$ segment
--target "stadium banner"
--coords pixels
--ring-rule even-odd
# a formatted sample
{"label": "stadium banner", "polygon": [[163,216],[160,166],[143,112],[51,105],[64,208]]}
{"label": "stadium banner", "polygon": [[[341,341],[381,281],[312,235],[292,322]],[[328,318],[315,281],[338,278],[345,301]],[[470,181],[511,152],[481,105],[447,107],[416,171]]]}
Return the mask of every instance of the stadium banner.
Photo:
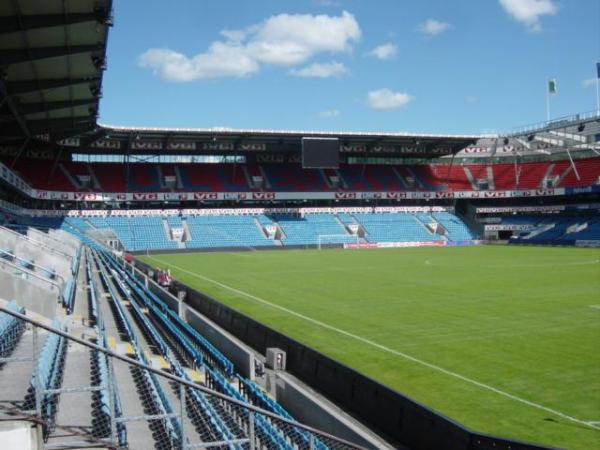
{"label": "stadium banner", "polygon": [[102,139],[104,140],[99,140],[92,143],[91,146],[92,148],[105,149],[120,149],[121,147],[121,142],[119,141]]}
{"label": "stadium banner", "polygon": [[377,243],[344,243],[343,246],[344,249],[361,249],[378,248]]}
{"label": "stadium banner", "polygon": [[237,148],[241,151],[259,151],[257,152],[266,151],[268,146],[264,143],[241,143]]}
{"label": "stadium banner", "polygon": [[216,200],[220,199],[218,193],[214,192],[198,192],[191,194],[193,199],[196,200],[202,200],[200,201],[209,200]]}
{"label": "stadium banner", "polygon": [[432,247],[445,246],[448,244],[447,241],[422,241],[418,242],[390,242],[368,243],[345,243],[343,246],[344,249],[352,249],[375,248],[400,248],[423,247]]}
{"label": "stadium banner", "polygon": [[171,141],[173,142],[168,142],[166,146],[166,150],[178,151],[183,150],[196,150],[196,144],[195,142],[191,142],[185,141],[181,142],[175,141]]}
{"label": "stadium banner", "polygon": [[74,147],[80,147],[80,139],[78,138],[67,138],[56,142],[58,143],[57,144],[61,146]]}
{"label": "stadium banner", "polygon": [[568,195],[573,195],[591,193],[600,193],[600,185],[595,185],[591,186],[578,188],[565,188],[565,194]]}
{"label": "stadium banner", "polygon": [[82,210],[28,210],[4,201],[6,205],[4,209],[12,211],[18,211],[21,215],[36,216],[59,217],[63,216],[78,217],[136,216],[173,216],[177,215],[192,216],[219,215],[223,216],[230,215],[235,215],[282,214],[297,214],[302,217],[307,214],[372,213],[383,214],[429,212],[453,212],[453,207],[338,207],[330,208],[326,207],[296,208],[255,208],[219,209],[215,208],[205,209],[144,209]]}
{"label": "stadium banner", "polygon": [[446,246],[448,241],[416,241],[414,242],[383,242],[377,243],[377,248],[397,248],[418,247],[431,247]]}
{"label": "stadium banner", "polygon": [[483,242],[480,240],[461,240],[457,241],[448,241],[446,242],[446,246],[453,247],[471,246],[475,245],[479,245]]}
{"label": "stadium banner", "polygon": [[133,140],[131,143],[131,149],[138,150],[162,150],[162,142],[157,140]]}
{"label": "stadium banner", "polygon": [[134,202],[151,201],[180,201],[193,200],[210,201],[233,200],[237,201],[246,200],[262,201],[285,200],[351,200],[382,199],[402,201],[406,199],[415,200],[503,198],[534,197],[564,195],[566,189],[544,189],[513,191],[459,191],[451,192],[429,191],[375,192],[230,192],[178,192],[114,193],[49,191],[32,189],[29,185],[4,166],[0,166],[0,178],[33,198],[52,200],[100,202],[109,202],[130,201]]}
{"label": "stadium banner", "polygon": [[497,225],[485,225],[484,227],[485,231],[528,231],[534,229],[536,225],[528,224],[501,224]]}
{"label": "stadium banner", "polygon": [[580,247],[593,247],[595,248],[600,247],[600,240],[576,240],[575,242],[575,246]]}
{"label": "stadium banner", "polygon": [[503,207],[480,207],[476,208],[476,214],[485,213],[502,213],[525,212],[556,212],[565,210],[565,205],[553,205],[549,206],[525,206]]}

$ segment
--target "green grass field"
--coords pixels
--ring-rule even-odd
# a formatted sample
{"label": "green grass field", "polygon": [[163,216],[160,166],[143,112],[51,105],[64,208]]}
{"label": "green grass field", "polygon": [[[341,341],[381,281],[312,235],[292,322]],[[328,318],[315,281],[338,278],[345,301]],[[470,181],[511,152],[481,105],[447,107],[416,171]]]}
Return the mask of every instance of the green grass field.
{"label": "green grass field", "polygon": [[600,252],[592,249],[484,246],[477,247],[376,250],[271,251],[264,252],[162,255],[144,258],[153,265],[171,269],[175,278],[348,365],[478,431],[559,447],[585,450],[600,449]]}

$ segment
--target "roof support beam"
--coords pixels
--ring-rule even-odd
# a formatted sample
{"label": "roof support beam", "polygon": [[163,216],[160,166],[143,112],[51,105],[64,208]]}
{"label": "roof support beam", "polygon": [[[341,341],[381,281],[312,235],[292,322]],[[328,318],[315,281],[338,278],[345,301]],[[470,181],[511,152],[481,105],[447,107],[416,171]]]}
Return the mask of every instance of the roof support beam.
{"label": "roof support beam", "polygon": [[7,65],[28,62],[32,61],[65,56],[82,53],[101,52],[103,53],[104,47],[100,44],[95,45],[66,46],[50,47],[42,47],[23,49],[0,49],[0,63]]}
{"label": "roof support beam", "polygon": [[36,80],[7,82],[7,90],[10,95],[19,95],[34,92],[49,90],[87,83],[94,84],[100,81],[100,77],[92,76],[94,77],[76,78],[46,79]]}
{"label": "roof support beam", "polygon": [[86,126],[93,127],[92,120],[88,117],[83,117],[79,118],[70,118],[50,119],[30,120],[26,121],[31,134],[50,133],[68,130]]}
{"label": "roof support beam", "polygon": [[109,18],[105,13],[100,12],[96,13],[73,13],[65,15],[61,14],[27,15],[21,15],[18,20],[13,16],[0,17],[0,35],[5,34],[36,29],[62,26],[95,21],[99,23],[106,23]]}
{"label": "roof support beam", "polygon": [[16,108],[6,89],[5,81],[0,80],[0,97],[7,105],[16,122],[26,138],[29,139],[31,135],[29,128],[25,122],[22,116]]}
{"label": "roof support beam", "polygon": [[65,109],[70,108],[92,104],[94,104],[96,100],[95,98],[89,98],[89,99],[66,101],[45,102],[37,103],[23,103],[18,106],[18,108],[22,115],[27,115],[34,114],[42,112]]}

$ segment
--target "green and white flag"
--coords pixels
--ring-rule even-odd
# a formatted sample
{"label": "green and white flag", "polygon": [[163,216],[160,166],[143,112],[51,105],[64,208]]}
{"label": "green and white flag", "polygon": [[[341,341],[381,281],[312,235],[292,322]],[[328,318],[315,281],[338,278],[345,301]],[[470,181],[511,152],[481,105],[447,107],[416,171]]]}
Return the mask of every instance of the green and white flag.
{"label": "green and white flag", "polygon": [[548,82],[548,93],[552,95],[556,94],[557,92],[557,86],[556,79],[550,79]]}

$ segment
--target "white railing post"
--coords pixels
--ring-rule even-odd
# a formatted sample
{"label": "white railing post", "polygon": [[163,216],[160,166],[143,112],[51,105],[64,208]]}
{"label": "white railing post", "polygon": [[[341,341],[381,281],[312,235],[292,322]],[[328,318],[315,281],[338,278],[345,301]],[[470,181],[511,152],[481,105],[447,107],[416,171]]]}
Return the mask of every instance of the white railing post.
{"label": "white railing post", "polygon": [[255,450],[255,420],[254,413],[253,411],[249,411],[249,436],[250,450]]}

